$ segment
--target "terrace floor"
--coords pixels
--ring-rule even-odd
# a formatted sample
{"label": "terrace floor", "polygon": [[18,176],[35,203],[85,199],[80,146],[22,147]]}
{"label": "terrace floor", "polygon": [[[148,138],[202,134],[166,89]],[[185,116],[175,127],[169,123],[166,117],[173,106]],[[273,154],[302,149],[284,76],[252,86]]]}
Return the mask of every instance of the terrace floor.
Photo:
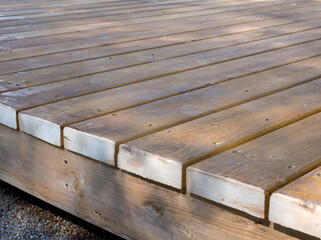
{"label": "terrace floor", "polygon": [[[191,214],[178,221],[194,218],[196,213],[189,208],[193,205],[228,212],[247,221],[253,218],[271,225],[276,224],[321,239],[321,0],[146,0],[36,0],[0,1],[0,124],[0,165],[0,178],[9,183],[71,213],[108,230],[114,225],[108,221],[101,219],[101,211],[93,210],[93,216],[87,216],[83,194],[100,194],[96,187],[104,188],[111,177],[113,184],[108,194],[127,196],[144,187],[155,192],[184,199],[171,204],[172,208],[182,207]],[[157,237],[184,238],[175,231],[165,233],[152,231],[144,232],[141,223],[130,231],[131,222],[125,223],[124,216],[118,220],[127,230],[114,230],[117,234],[127,238],[138,239]],[[148,203],[158,218],[170,213],[157,205]],[[51,176],[51,193],[39,186],[46,176]],[[185,235],[207,239],[213,234],[197,235],[197,229],[188,230]],[[230,239],[234,232],[218,226],[215,231]],[[273,240],[279,232],[262,224]],[[148,220],[140,212],[130,217]],[[96,197],[91,204],[104,208]],[[206,222],[203,218],[193,225],[199,227]],[[80,206],[72,205],[76,194]],[[114,197],[112,203],[113,209],[119,200]],[[181,201],[192,201],[187,208]],[[53,192],[64,197],[50,196]],[[162,228],[153,222],[156,230]],[[167,218],[163,224],[171,224]],[[131,182],[137,182],[132,186],[127,186]]]}

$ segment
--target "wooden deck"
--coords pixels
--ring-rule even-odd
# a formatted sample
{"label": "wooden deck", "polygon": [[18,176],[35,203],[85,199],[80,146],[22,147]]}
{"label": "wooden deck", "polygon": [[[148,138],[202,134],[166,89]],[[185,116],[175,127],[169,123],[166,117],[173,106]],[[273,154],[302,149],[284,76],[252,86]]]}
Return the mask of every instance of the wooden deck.
{"label": "wooden deck", "polygon": [[50,203],[97,225],[129,239],[268,239],[321,238],[321,0],[53,0],[39,0],[9,1],[0,0],[0,123],[5,126],[0,126],[0,178]]}

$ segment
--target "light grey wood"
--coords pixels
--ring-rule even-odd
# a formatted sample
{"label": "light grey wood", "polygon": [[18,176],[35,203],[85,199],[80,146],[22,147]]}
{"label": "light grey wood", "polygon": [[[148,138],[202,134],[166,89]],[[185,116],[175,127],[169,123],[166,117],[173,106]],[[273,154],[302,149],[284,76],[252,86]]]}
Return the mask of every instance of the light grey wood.
{"label": "light grey wood", "polygon": [[184,188],[186,184],[185,179],[186,168],[191,165],[213,156],[221,152],[256,138],[316,113],[321,111],[321,78],[312,82],[277,93],[216,113],[140,138],[125,143],[120,146],[118,157],[118,167],[125,170],[145,178],[180,189]]}
{"label": "light grey wood", "polygon": [[[145,83],[156,90],[148,91],[145,84],[143,89],[140,84],[130,85],[127,90],[140,88],[145,94],[137,94],[136,91],[128,91],[124,94],[123,88],[116,88],[49,104],[23,111],[19,113],[19,119],[21,130],[31,134],[54,145],[60,142],[60,138],[52,139],[52,135],[47,137],[47,132],[43,132],[34,125],[32,120],[22,123],[22,114],[24,121],[26,118],[35,119],[43,119],[42,125],[46,124],[55,125],[55,129],[62,128],[69,124],[84,120],[134,106],[174,95],[219,82],[271,68],[308,58],[321,53],[321,47],[320,40],[311,42],[261,54],[242,58],[235,60],[196,69],[192,71],[187,71],[154,79]],[[219,62],[223,58],[231,58],[231,55],[244,55],[244,51],[259,51],[257,47],[246,49],[241,48],[237,51],[233,52],[229,49],[215,50],[183,57],[171,59],[167,61],[151,63],[129,68],[122,69],[104,74],[103,79],[108,79],[107,84],[132,82],[164,75],[164,71],[171,72],[180,72],[181,69],[192,68],[196,65],[205,65],[215,60]],[[268,44],[261,47],[269,49],[270,45]],[[219,51],[224,51],[226,54],[219,54]],[[6,102],[10,105],[10,100]],[[121,95],[125,98],[120,99]],[[91,82],[94,79],[89,78]],[[280,44],[284,44],[283,40]]]}
{"label": "light grey wood", "polygon": [[[239,78],[187,93],[113,113],[78,123],[66,126],[63,133],[64,137],[64,148],[112,165],[116,164],[115,155],[118,151],[118,147],[121,143],[165,129],[182,123],[187,122],[204,115],[224,110],[224,109],[274,93],[314,79],[321,76],[319,67],[321,64],[321,57],[317,57],[288,65]],[[129,96],[129,92],[133,92],[137,95],[141,95],[143,90],[148,90],[147,85],[141,87],[137,93],[133,88],[124,87],[122,91],[124,96]],[[123,100],[118,94],[118,100]],[[156,86],[150,89],[156,89]]]}
{"label": "light grey wood", "polygon": [[[269,202],[271,193],[286,184],[312,170],[321,163],[321,113],[317,114],[268,134],[196,164],[187,169],[187,190],[192,193],[214,201],[237,209],[261,218],[268,217]],[[283,211],[273,213],[277,216],[282,216]]]}
{"label": "light grey wood", "polygon": [[236,215],[211,204],[171,190],[146,182],[100,163],[63,150],[45,143],[23,133],[15,131],[0,125],[0,178],[5,181],[53,205],[81,218],[127,239],[197,239],[201,240],[218,239],[234,239],[249,240],[254,238],[275,240],[296,239],[243,217]]}
{"label": "light grey wood", "polygon": [[[270,206],[270,219],[281,225],[310,234],[318,238],[321,238],[321,197],[321,166],[313,171],[300,178],[272,194]],[[311,152],[321,148],[320,140],[318,145],[311,146]]]}

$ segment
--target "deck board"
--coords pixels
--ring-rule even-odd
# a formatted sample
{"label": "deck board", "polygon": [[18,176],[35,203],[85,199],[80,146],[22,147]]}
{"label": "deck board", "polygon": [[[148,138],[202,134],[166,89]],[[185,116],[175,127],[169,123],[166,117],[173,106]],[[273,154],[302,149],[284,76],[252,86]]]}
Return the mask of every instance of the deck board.
{"label": "deck board", "polygon": [[[161,78],[148,81],[152,86],[158,85],[157,80],[165,81],[160,86],[161,90],[151,91],[147,91],[142,95],[137,95],[131,91],[131,98],[127,98],[127,101],[118,101],[117,95],[122,92],[122,88],[116,88],[65,100],[41,106],[20,112],[19,114],[22,130],[55,145],[60,146],[60,129],[69,124],[109,113],[115,111],[167,97],[211,84],[260,71],[307,58],[321,52],[321,40],[316,40],[308,43],[280,49],[262,54],[246,57],[231,61],[222,62],[222,58],[231,58],[231,55],[243,55],[247,51],[253,52],[261,50],[257,47],[249,48],[240,48],[239,51],[233,51],[227,50],[225,54],[218,54],[219,50],[207,51],[207,52],[151,63],[104,73],[104,79],[109,79],[106,83],[112,86],[116,84],[128,84],[129,79],[132,83],[159,77]],[[39,129],[35,131],[33,126],[39,126],[32,123],[33,120],[37,120],[43,126],[50,124],[44,129],[55,128],[58,132],[54,135],[47,135],[46,131]],[[15,125],[16,118],[10,120],[11,127]],[[160,77],[163,75],[177,73],[177,74]],[[215,61],[223,63],[213,65]],[[176,87],[171,87],[170,84],[177,84]],[[90,81],[94,81],[93,77],[89,76]],[[182,71],[195,68],[193,71]],[[15,112],[14,107],[9,106]],[[270,61],[271,57],[276,60]],[[112,101],[113,92],[115,97]],[[264,47],[269,45],[260,45]],[[135,75],[136,71],[140,73]],[[164,84],[169,82],[170,85]],[[97,80],[101,80],[101,76]],[[304,38],[309,36],[304,35]],[[201,66],[211,65],[206,67]]]}
{"label": "deck board", "polygon": [[[288,126],[257,139],[253,140],[221,154],[215,156],[192,166],[187,169],[187,184],[189,192],[237,209],[262,218],[268,215],[269,203],[270,195],[285,184],[308,172],[321,165],[321,112],[308,118]],[[280,212],[281,206],[273,216],[283,215]]]}
{"label": "deck board", "polygon": [[[140,137],[193,120],[198,117],[221,111],[230,107],[241,104],[296,85],[305,83],[321,76],[320,71],[317,67],[321,65],[321,57],[302,61],[248,76],[217,84],[213,86],[189,92],[184,94],[116,112],[68,126],[64,128],[64,148],[112,165],[116,165],[115,153],[117,153],[119,145],[124,142]],[[142,95],[140,89],[149,90],[146,84],[136,90],[136,93],[134,88],[124,87],[122,92],[126,93],[133,92],[137,95]],[[118,101],[126,101],[118,96]],[[154,87],[150,87],[151,91],[157,89]],[[288,75],[288,72],[293,72],[293,75]],[[125,98],[131,94],[124,94]]]}
{"label": "deck board", "polygon": [[249,240],[253,239],[264,240],[289,240],[300,239],[285,234],[246,218],[229,212],[219,207],[165,188],[144,181],[103,164],[52,146],[23,133],[15,131],[0,125],[0,178],[5,181],[49,203],[66,211],[127,239],[138,239],[142,240],[185,239],[194,238],[200,240],[209,240],[214,236],[224,240]]}
{"label": "deck board", "polygon": [[[12,169],[17,169],[34,184],[43,173],[41,165],[56,156],[64,155],[82,162],[77,171],[88,170],[91,179],[96,179],[94,166],[104,169],[111,168],[119,181],[126,176],[144,183],[164,189],[164,193],[176,192],[178,197],[219,207],[219,203],[261,219],[268,225],[270,221],[319,237],[316,224],[305,232],[299,220],[290,224],[283,221],[286,215],[278,214],[277,201],[292,209],[289,214],[296,214],[295,195],[285,192],[299,181],[291,182],[316,168],[320,162],[321,60],[321,1],[317,0],[135,0],[29,0],[8,2],[0,0],[0,123],[16,130],[1,128],[0,137],[4,143],[0,143],[0,150],[10,159],[31,155],[19,146],[11,146],[9,152],[3,149],[9,135],[15,138],[33,139],[28,146],[41,145],[40,155],[48,159],[35,158],[36,174],[26,175],[18,165],[3,164],[4,159],[0,157],[0,176],[25,189],[19,176],[11,175]],[[192,229],[178,233],[167,228],[167,234],[150,231],[150,236],[207,239],[211,230],[203,234],[196,230],[200,222],[195,220],[188,224],[182,217],[179,222]],[[261,153],[259,159],[237,158],[249,154],[259,143],[261,147],[255,150]],[[64,173],[49,164],[48,171],[59,175],[56,183],[65,178]],[[140,225],[134,226],[131,237],[142,238],[142,232],[136,233]],[[285,152],[289,154],[284,158],[265,159]],[[225,237],[236,236],[218,225]],[[77,177],[76,185],[68,190],[78,191],[81,183]],[[89,197],[92,205],[102,206],[97,199]],[[52,190],[58,194],[65,192],[54,186]],[[143,212],[137,212],[144,220],[149,219]],[[269,214],[269,200],[272,193],[271,214]],[[106,219],[97,222],[105,227]],[[305,187],[302,194],[311,195]],[[41,194],[49,195],[40,186]],[[132,194],[126,187],[123,194]],[[287,140],[279,144],[280,136]],[[72,202],[69,194],[64,200]],[[80,215],[87,217],[84,208]],[[76,210],[67,204],[67,210]],[[259,172],[265,170],[261,180]],[[45,154],[46,149],[56,149]],[[171,222],[167,217],[163,224]],[[310,206],[311,202],[300,199]],[[123,191],[118,186],[116,192]],[[229,179],[222,183],[221,178]]]}
{"label": "deck board", "polygon": [[[168,41],[175,39],[183,40],[186,34],[194,34],[197,36],[202,31],[206,30],[210,31],[215,30],[221,33],[221,35],[225,34],[234,33],[238,30],[238,32],[247,31],[255,29],[256,24],[260,24],[260,21],[264,22],[264,19],[278,23],[279,25],[296,22],[301,22],[310,19],[315,19],[316,22],[320,18],[319,13],[315,12],[313,13],[299,15],[299,20],[297,15],[293,16],[290,18],[275,18],[267,17],[254,22],[250,22],[245,18],[236,19],[237,21],[230,25],[222,24],[221,29],[217,24],[215,25],[211,24],[211,21],[207,21],[208,17],[199,16],[193,19],[193,21],[189,23],[187,27],[190,28],[190,25],[197,20],[203,19],[202,24],[198,24],[198,29],[191,31],[181,30],[180,32],[172,33],[151,35],[151,32],[145,36],[131,36],[128,40],[127,36],[128,43],[133,43],[139,40],[143,41],[148,39],[153,39],[158,37]],[[87,37],[86,40],[80,39],[79,38],[72,41],[66,41],[65,37],[62,41],[55,44],[51,44],[47,43],[43,46],[37,46],[25,48],[17,48],[15,49],[9,46],[2,46],[2,54],[1,59],[6,60],[21,59],[27,57],[44,55],[62,52],[69,52],[73,50],[78,51],[76,50],[91,48],[106,45],[125,43],[126,41],[118,34],[118,42],[106,39],[105,37],[92,37],[88,36],[88,32],[86,32]],[[170,22],[164,20],[161,24],[175,24],[170,19]],[[105,30],[100,29],[95,31],[106,34]],[[147,25],[154,25],[160,22],[151,22]],[[183,23],[186,23],[187,17],[179,20],[184,20]],[[81,31],[80,33],[75,33],[72,35],[82,35]],[[177,22],[177,19],[173,20]],[[124,23],[127,25],[130,23]],[[240,27],[239,25],[243,23]]]}
{"label": "deck board", "polygon": [[[6,47],[11,49],[32,47],[56,43],[69,40],[69,41],[81,38],[81,36],[86,38],[104,36],[105,44],[110,43],[113,39],[106,38],[105,34],[107,33],[101,30],[107,27],[122,25],[128,32],[124,34],[128,38],[139,35],[141,38],[149,36],[152,34],[159,36],[165,33],[170,34],[180,32],[185,32],[195,24],[188,25],[188,21],[204,22],[208,22],[212,20],[216,20],[216,23],[211,23],[210,27],[217,26],[226,26],[237,23],[258,21],[264,19],[283,17],[288,16],[289,20],[293,14],[302,13],[303,9],[299,9],[294,6],[289,5],[287,10],[283,10],[278,6],[272,6],[273,12],[269,14],[260,8],[257,8],[257,11],[264,11],[262,14],[254,13],[250,11],[244,10],[244,14],[240,16],[236,13],[232,11],[229,15],[223,13],[219,14],[216,9],[210,10],[205,10],[201,13],[197,12],[190,12],[178,14],[160,15],[150,16],[152,17],[130,18],[117,21],[116,16],[111,16],[116,19],[113,21],[106,19],[98,19],[96,23],[88,19],[91,23],[74,26],[69,26],[60,28],[48,29],[2,35],[0,38],[0,46],[4,48]],[[166,20],[174,20],[185,24],[185,28],[183,29],[174,25],[171,27],[166,27],[163,29],[155,28],[157,25],[152,29],[147,32],[137,32],[133,31],[127,25],[164,21]],[[311,11],[311,14],[315,13],[317,15],[320,4],[315,3],[304,8],[306,13]],[[300,19],[300,15],[292,17],[298,20]],[[305,19],[312,16],[301,16],[301,18]],[[118,39],[118,42],[130,40],[127,40]],[[221,14],[221,21],[217,20]],[[121,33],[119,33],[117,37],[121,37]],[[77,24],[80,20],[76,20]],[[85,30],[93,30],[89,32]]]}
{"label": "deck board", "polygon": [[[271,200],[270,215],[270,219],[277,223],[287,227],[307,233],[316,237],[321,238],[321,231],[320,227],[321,223],[321,189],[320,185],[321,171],[321,167],[320,167],[282,188],[272,195]],[[311,146],[311,151],[320,149],[320,140],[318,145]]]}
{"label": "deck board", "polygon": [[195,163],[215,155],[238,145],[256,138],[321,111],[321,78],[312,82],[308,83],[277,93],[216,113],[140,138],[124,143],[120,145],[118,157],[118,167],[125,170],[146,178],[180,189],[186,186],[185,172],[187,167]]}
{"label": "deck board", "polygon": [[[144,24],[153,22],[154,24],[161,23],[161,24],[165,21],[175,21],[170,26],[174,27],[177,22],[185,23],[185,28],[189,29],[189,23],[195,22],[205,22],[203,23],[198,25],[199,29],[206,22],[210,23],[213,20],[219,19],[221,15],[222,19],[226,18],[230,24],[222,22],[221,25],[226,26],[233,24],[231,23],[238,24],[245,22],[258,21],[264,19],[280,18],[288,21],[293,18],[299,17],[292,14],[302,14],[302,9],[300,10],[290,4],[287,10],[283,10],[276,6],[271,6],[275,13],[273,14],[263,9],[257,8],[256,11],[263,12],[261,15],[255,13],[249,12],[245,9],[243,15],[252,16],[253,19],[240,16],[240,14],[233,12],[226,16],[227,13],[221,13],[202,15],[204,14],[197,14],[192,12],[188,14],[165,15],[146,18],[137,18],[126,20],[107,22],[100,20],[94,23],[91,21],[89,25],[80,25],[54,29],[56,33],[55,35],[45,36],[46,32],[41,33],[42,37],[27,39],[20,39],[13,41],[1,41],[0,46],[4,48],[6,47],[12,49],[23,48],[42,45],[47,45],[54,42],[56,43],[60,43],[81,38],[81,35],[87,39],[96,37],[95,41],[99,40],[99,36],[103,36],[107,33],[102,30],[109,27],[124,26],[132,26],[135,24]],[[219,23],[212,23],[207,28],[219,27]],[[22,32],[23,35],[36,33],[43,30],[38,31]],[[300,17],[306,19],[309,17],[304,15]],[[105,44],[110,43],[105,38]],[[288,12],[289,17],[284,19]],[[232,18],[238,18],[235,22]],[[184,29],[180,29],[182,33],[186,31],[182,31]],[[78,19],[75,23],[79,23]],[[130,31],[126,27],[125,30]],[[43,31],[51,31],[50,29]],[[121,42],[120,38],[117,42]],[[317,3],[316,7],[320,5]],[[153,33],[154,32],[150,32],[149,35]],[[73,32],[68,34],[69,31]],[[67,32],[64,34],[61,32]],[[170,35],[170,32],[166,33]],[[14,34],[12,37],[16,37]],[[89,45],[85,46],[89,48]]]}

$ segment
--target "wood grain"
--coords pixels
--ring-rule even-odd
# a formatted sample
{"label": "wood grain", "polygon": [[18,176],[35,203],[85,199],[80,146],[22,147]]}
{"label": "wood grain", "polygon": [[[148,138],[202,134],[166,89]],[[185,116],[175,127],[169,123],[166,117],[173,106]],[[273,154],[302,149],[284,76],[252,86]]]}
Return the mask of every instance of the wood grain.
{"label": "wood grain", "polygon": [[[144,91],[144,95],[136,95],[136,91],[130,91],[125,94],[127,101],[120,101],[119,96],[124,95],[122,88],[116,88],[92,94],[82,96],[45,105],[23,111],[19,113],[19,123],[22,130],[48,142],[55,145],[61,145],[61,138],[57,138],[60,133],[48,136],[47,132],[35,127],[39,124],[42,126],[49,124],[45,129],[52,126],[57,130],[69,124],[113,112],[115,111],[171,96],[219,82],[246,75],[285,64],[311,57],[316,54],[321,52],[321,46],[320,41],[312,42],[253,56],[243,58],[193,70],[162,77],[148,81],[154,87],[159,85],[160,89],[156,89],[153,91]],[[162,62],[158,62],[120,70],[119,69],[118,74],[110,71],[108,75],[104,74],[104,79],[108,79],[109,84],[115,83],[119,84],[123,81],[131,81],[149,79],[152,77],[158,77],[163,75],[164,71],[171,72],[178,71],[200,64],[205,65],[209,62],[215,59],[222,59],[223,55],[208,52],[200,54],[204,57],[201,57],[197,54],[186,57],[182,57],[184,61],[179,58],[172,59]],[[227,56],[238,54],[238,52],[226,51]],[[130,86],[133,88],[141,88],[139,84]],[[33,120],[40,122],[36,125],[33,125]],[[251,48],[250,51],[257,51],[257,48]],[[241,54],[244,53],[244,49],[240,49]],[[11,123],[16,121],[16,119],[11,119]],[[10,108],[15,112],[14,108]]]}
{"label": "wood grain", "polygon": [[234,214],[213,205],[168,189],[146,182],[100,163],[60,149],[40,141],[23,133],[12,130],[0,125],[0,178],[5,181],[51,204],[81,218],[127,239],[207,239],[269,239],[273,240],[296,239],[259,224],[251,220]]}
{"label": "wood grain", "polygon": [[[281,225],[297,230],[301,231],[319,238],[321,238],[321,197],[321,189],[320,185],[321,171],[321,166],[313,171],[300,178],[272,194],[270,210],[270,219]],[[311,150],[312,152],[320,149],[321,145],[319,139],[318,145],[311,146]],[[320,126],[320,121],[318,123]]]}
{"label": "wood grain", "polygon": [[[260,52],[273,47],[278,48],[285,44],[289,45],[315,38],[321,33],[321,29],[314,29],[287,35],[250,43],[247,43],[251,40],[263,39],[274,36],[276,28],[266,30],[256,31],[250,33],[238,34],[231,36],[220,37],[214,38],[161,48],[135,52],[123,55],[105,58],[101,58],[97,60],[62,65],[58,67],[48,68],[41,70],[36,70],[29,74],[23,74],[24,81],[35,79],[40,76],[46,79],[60,79],[64,73],[68,77],[73,71],[76,74],[82,74],[79,72],[97,71],[101,69],[107,70],[108,69],[118,68],[163,60],[213,49],[217,49],[230,46],[230,48],[222,49],[216,51],[219,58],[213,61],[226,61],[227,58],[236,58],[243,55]],[[18,112],[24,109],[39,105],[58,101],[63,99],[86,94],[97,91],[107,90],[108,88],[117,87],[121,81],[117,81],[115,85],[110,84],[105,81],[99,83],[98,85],[93,76],[84,78],[74,79],[43,85],[8,93],[4,93],[0,95],[0,102],[5,106],[13,108]],[[13,79],[21,73],[15,75],[11,74],[9,79],[6,80],[2,79],[3,89],[19,87],[19,83],[12,84]],[[245,51],[246,46],[250,49]],[[56,74],[59,72],[65,72],[61,74]],[[109,62],[107,66],[105,62]]]}
{"label": "wood grain", "polygon": [[125,170],[146,178],[180,189],[185,188],[185,172],[187,167],[195,163],[215,155],[221,152],[256,138],[321,111],[321,79],[277,93],[216,113],[140,138],[120,145],[118,157],[118,167]]}
{"label": "wood grain", "polygon": [[[281,187],[315,168],[316,166],[321,165],[321,114],[319,113],[293,124],[232,149],[196,164],[187,169],[187,190],[192,193],[214,201],[237,209],[261,218],[267,217],[269,205],[270,194]],[[281,207],[278,212],[274,212],[277,216],[281,215],[284,210],[280,211]]]}
{"label": "wood grain", "polygon": [[[244,103],[290,87],[310,81],[321,76],[319,68],[321,64],[321,57],[302,61],[248,76],[221,83],[208,87],[165,99],[120,111],[109,114],[64,127],[64,148],[112,165],[116,164],[115,154],[118,152],[118,147],[121,143],[190,121],[196,118],[226,109],[230,107]],[[124,98],[128,97],[130,92],[139,95],[146,91],[156,90],[155,84],[149,88],[145,85],[140,84],[140,88],[133,89],[129,86],[122,89],[123,95],[117,97],[119,101],[125,101]]]}
{"label": "wood grain", "polygon": [[[317,10],[313,7],[310,11],[306,10],[305,14],[304,14],[293,6],[290,7],[293,9],[285,10],[279,10],[274,13],[270,12],[268,15],[264,14],[259,15],[257,14],[244,16],[240,16],[235,13],[229,16],[223,13],[221,18],[229,18],[227,19],[216,20],[220,18],[219,14],[209,15],[198,15],[191,18],[191,16],[184,18],[171,18],[176,24],[184,24],[184,27],[177,28],[171,23],[172,28],[168,28],[168,22],[167,25],[167,29],[156,29],[159,31],[143,31],[130,34],[116,34],[117,41],[113,37],[106,39],[106,34],[112,30],[118,32],[120,28],[112,29],[105,29],[107,27],[112,27],[115,22],[101,23],[91,24],[93,25],[101,29],[92,30],[93,32],[84,31],[84,27],[80,26],[76,30],[81,32],[75,32],[71,34],[60,35],[48,36],[46,41],[40,37],[33,39],[23,39],[12,41],[3,41],[0,43],[0,47],[4,49],[10,49],[10,51],[5,54],[11,56],[13,52],[18,50],[28,56],[39,55],[39,51],[42,54],[77,49],[116,43],[160,36],[169,35],[176,33],[183,33],[187,31],[184,29],[190,29],[193,25],[197,25],[197,28],[191,31],[216,27],[234,25],[259,21],[266,19],[273,19],[285,22],[290,22],[314,18],[321,16]],[[159,16],[155,16],[153,23],[147,23],[139,19],[135,20],[122,21],[122,24],[128,27],[129,25],[141,23],[147,24],[150,26],[158,26],[156,22],[161,20]],[[163,19],[162,21],[171,20],[167,15],[167,19]],[[214,20],[215,24],[209,23]],[[100,28],[107,24],[104,29],[101,28]],[[29,54],[24,52],[30,50]],[[197,24],[197,22],[202,22],[202,24]],[[71,29],[75,30],[74,26]],[[286,18],[283,16],[289,16]]]}
{"label": "wood grain", "polygon": [[[23,76],[32,79],[35,73],[43,74],[47,72],[46,77],[50,78],[53,71],[64,71],[63,63],[70,68],[77,69],[77,65],[88,65],[87,75],[95,73],[94,69],[91,66],[95,63],[98,72],[102,64],[106,67],[104,71],[110,70],[113,66],[106,65],[106,62],[115,62],[107,61],[110,57],[119,58],[123,58],[124,63],[116,66],[118,68],[140,64],[152,61],[157,61],[172,57],[225,47],[279,36],[294,33],[305,32],[308,36],[313,30],[318,31],[321,24],[321,20],[313,20],[296,23],[284,24],[280,25],[280,21],[270,20],[260,21],[245,28],[239,29],[233,29],[222,28],[223,32],[216,28],[197,31],[197,32],[181,34],[179,38],[175,36],[162,37],[151,39],[147,41],[142,40],[128,43],[122,43],[106,46],[83,49],[70,52],[66,52],[40,56],[31,58],[26,58],[3,62],[0,66],[3,82],[0,91],[12,90],[22,86],[15,87],[7,84],[5,75],[25,71],[29,71]],[[125,60],[136,55],[143,59],[136,58],[129,61]],[[75,74],[71,77],[76,77],[84,74],[83,71]],[[229,30],[229,34],[225,35],[227,30]],[[47,67],[46,69],[38,70],[38,69]],[[19,79],[17,73],[15,78]],[[154,56],[151,59],[150,55]],[[36,71],[30,71],[36,69]]]}

